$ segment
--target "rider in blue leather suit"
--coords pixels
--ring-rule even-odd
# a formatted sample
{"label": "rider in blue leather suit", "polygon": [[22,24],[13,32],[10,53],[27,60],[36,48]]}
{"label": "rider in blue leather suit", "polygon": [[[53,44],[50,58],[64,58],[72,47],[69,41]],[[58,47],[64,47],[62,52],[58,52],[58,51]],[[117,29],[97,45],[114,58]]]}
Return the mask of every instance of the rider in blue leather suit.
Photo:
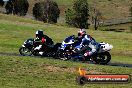
{"label": "rider in blue leather suit", "polygon": [[[83,54],[84,57],[89,57],[97,52],[98,48],[98,43],[95,41],[96,40],[89,35],[85,33],[87,32],[83,29],[80,29],[78,32],[78,41],[80,41],[81,50],[80,51],[84,53]],[[85,52],[83,52],[83,51],[84,51]]]}

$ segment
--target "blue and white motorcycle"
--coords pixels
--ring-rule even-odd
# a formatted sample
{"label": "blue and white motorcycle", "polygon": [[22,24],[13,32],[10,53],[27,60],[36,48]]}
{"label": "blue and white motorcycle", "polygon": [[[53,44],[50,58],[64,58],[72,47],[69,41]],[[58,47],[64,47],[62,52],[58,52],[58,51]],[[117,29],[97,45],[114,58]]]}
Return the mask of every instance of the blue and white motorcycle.
{"label": "blue and white motorcycle", "polygon": [[[80,51],[81,47],[79,42],[75,40],[75,37],[74,36],[70,36],[66,38],[62,43],[60,48],[57,53],[58,53],[58,55],[59,59],[64,60],[77,59],[81,60],[79,59],[84,59],[82,58],[83,54],[82,53],[78,53],[76,52]],[[90,57],[85,58],[85,60],[89,59],[88,60],[93,62],[97,64],[107,64],[111,59],[110,51],[113,47],[112,45],[104,42],[102,42],[98,44],[99,48],[96,54],[95,54]]]}

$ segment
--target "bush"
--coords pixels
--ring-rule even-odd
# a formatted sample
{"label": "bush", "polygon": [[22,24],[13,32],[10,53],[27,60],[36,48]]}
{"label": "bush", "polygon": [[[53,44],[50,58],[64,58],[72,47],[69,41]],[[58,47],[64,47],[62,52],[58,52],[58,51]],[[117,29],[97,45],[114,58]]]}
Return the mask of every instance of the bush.
{"label": "bush", "polygon": [[27,0],[9,0],[6,5],[5,7],[6,9],[7,14],[12,14],[21,16],[25,16],[28,10],[29,4]]}
{"label": "bush", "polygon": [[12,14],[13,12],[13,3],[10,1],[12,0],[8,1],[5,7],[7,15],[8,14]]}
{"label": "bush", "polygon": [[50,23],[57,23],[57,18],[59,18],[60,11],[56,2],[49,0],[44,0],[46,1],[39,2],[34,5],[33,10],[33,15],[37,20]]}
{"label": "bush", "polygon": [[68,10],[64,13],[66,13],[66,18],[65,16],[66,22],[69,26],[70,25],[74,26],[75,21],[74,23],[75,19],[74,21],[75,17],[75,12],[71,9],[66,9]]}
{"label": "bush", "polygon": [[4,5],[4,1],[2,0],[0,0],[0,6],[3,6]]}
{"label": "bush", "polygon": [[66,17],[65,20],[66,18],[66,23],[73,26],[80,28],[88,28],[88,19],[89,13],[87,0],[76,0],[74,3],[72,8],[71,9],[67,9],[65,13],[66,13]]}
{"label": "bush", "polygon": [[131,25],[130,30],[132,33],[132,27]]}
{"label": "bush", "polygon": [[131,6],[130,10],[131,18],[132,16],[132,8]]}

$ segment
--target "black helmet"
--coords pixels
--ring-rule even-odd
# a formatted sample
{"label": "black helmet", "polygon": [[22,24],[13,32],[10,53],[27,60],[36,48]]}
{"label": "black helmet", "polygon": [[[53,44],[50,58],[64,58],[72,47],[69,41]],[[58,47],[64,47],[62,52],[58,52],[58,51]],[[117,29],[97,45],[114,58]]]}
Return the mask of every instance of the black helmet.
{"label": "black helmet", "polygon": [[36,37],[41,38],[43,35],[43,30],[37,30],[36,33]]}

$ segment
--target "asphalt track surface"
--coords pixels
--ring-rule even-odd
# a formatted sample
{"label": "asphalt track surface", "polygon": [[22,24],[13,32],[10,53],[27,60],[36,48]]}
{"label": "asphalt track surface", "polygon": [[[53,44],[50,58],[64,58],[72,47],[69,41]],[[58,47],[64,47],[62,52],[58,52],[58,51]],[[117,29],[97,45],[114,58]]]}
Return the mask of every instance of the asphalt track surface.
{"label": "asphalt track surface", "polygon": [[[109,66],[122,67],[132,68],[132,64],[119,63],[115,62],[116,63],[112,62],[107,64]],[[6,53],[0,52],[0,56],[18,56],[22,57],[22,55],[15,53]],[[40,57],[38,56],[29,56],[32,57]],[[94,64],[90,62],[89,62],[87,63]]]}

